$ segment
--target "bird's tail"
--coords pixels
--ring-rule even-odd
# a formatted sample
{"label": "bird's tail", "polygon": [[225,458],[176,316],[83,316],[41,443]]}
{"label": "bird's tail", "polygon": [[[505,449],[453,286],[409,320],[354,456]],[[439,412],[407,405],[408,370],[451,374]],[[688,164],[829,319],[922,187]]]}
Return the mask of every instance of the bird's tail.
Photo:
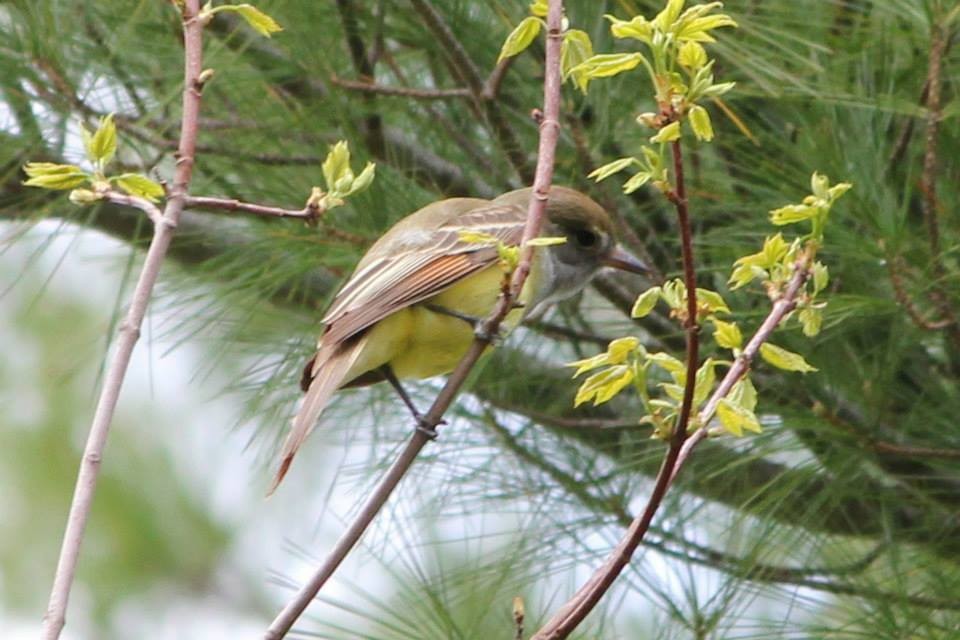
{"label": "bird's tail", "polygon": [[350,343],[335,345],[330,348],[321,346],[313,363],[314,374],[297,415],[293,418],[291,429],[283,445],[279,467],[267,495],[272,494],[280,484],[288,470],[296,453],[311,431],[334,393],[342,384],[346,376],[363,349],[365,338]]}

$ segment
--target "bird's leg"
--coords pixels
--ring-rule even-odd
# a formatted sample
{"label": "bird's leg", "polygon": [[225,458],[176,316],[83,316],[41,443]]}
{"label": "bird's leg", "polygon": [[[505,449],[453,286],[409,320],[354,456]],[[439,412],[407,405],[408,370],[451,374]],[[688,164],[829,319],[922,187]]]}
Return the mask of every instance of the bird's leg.
{"label": "bird's leg", "polygon": [[[431,440],[435,440],[438,434],[432,425],[427,425],[424,417],[418,410],[410,397],[389,365],[383,365],[380,369],[385,378],[391,385],[412,414],[416,424],[416,430],[427,436]],[[442,419],[439,424],[447,424]]]}
{"label": "bird's leg", "polygon": [[[476,336],[491,343],[499,343],[505,338],[499,328],[496,335],[489,335],[483,328],[483,319],[478,317],[463,313],[438,305],[431,303],[423,303],[422,306],[427,309],[438,314],[445,315],[459,319],[469,324],[473,329]],[[516,309],[523,308],[524,304],[516,301],[511,308]]]}

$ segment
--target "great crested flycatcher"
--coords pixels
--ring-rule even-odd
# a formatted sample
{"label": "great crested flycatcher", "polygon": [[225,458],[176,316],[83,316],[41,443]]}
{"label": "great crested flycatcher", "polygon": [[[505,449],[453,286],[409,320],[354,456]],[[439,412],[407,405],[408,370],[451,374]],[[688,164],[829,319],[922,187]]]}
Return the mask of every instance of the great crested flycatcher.
{"label": "great crested flycatcher", "polygon": [[[455,198],[434,202],[400,220],[372,245],[335,298],[322,321],[325,326],[313,358],[307,363],[301,384],[306,394],[284,445],[274,487],[282,480],[293,458],[335,392],[340,388],[408,378],[425,378],[451,372],[474,339],[473,327],[463,319],[482,319],[490,313],[500,293],[503,276],[496,246],[464,240],[461,232],[487,234],[510,246],[521,243],[532,188],[510,191],[494,199]],[[579,292],[602,266],[609,266],[639,273],[646,272],[645,266],[615,243],[612,223],[606,211],[588,196],[569,188],[554,185],[549,192],[543,235],[564,237],[564,243],[537,248],[526,283],[518,299],[523,306],[510,312],[502,325],[512,330],[523,316],[539,314],[546,306]]]}

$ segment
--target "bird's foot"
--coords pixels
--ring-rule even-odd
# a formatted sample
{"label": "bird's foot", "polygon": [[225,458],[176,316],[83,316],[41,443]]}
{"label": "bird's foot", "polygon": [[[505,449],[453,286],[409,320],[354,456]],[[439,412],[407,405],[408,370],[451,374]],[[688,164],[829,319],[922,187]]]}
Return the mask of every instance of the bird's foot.
{"label": "bird's foot", "polygon": [[503,342],[505,335],[499,326],[496,332],[490,332],[485,327],[485,319],[463,313],[430,303],[422,305],[427,309],[436,313],[449,316],[463,321],[470,325],[473,329],[474,335],[479,339],[492,344],[497,345]]}
{"label": "bird's foot", "polygon": [[[416,423],[415,430],[426,436],[428,440],[433,441],[439,436],[435,428],[436,425],[431,424],[423,416],[415,415]],[[446,425],[447,421],[442,419],[436,424],[439,425]]]}

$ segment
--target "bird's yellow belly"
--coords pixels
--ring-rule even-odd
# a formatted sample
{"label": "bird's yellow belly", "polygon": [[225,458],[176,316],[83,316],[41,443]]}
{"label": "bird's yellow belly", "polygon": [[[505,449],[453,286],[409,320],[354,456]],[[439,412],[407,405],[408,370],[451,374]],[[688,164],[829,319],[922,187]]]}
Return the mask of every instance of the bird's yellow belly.
{"label": "bird's yellow belly", "polygon": [[[363,353],[352,369],[347,379],[387,364],[398,378],[404,379],[432,377],[450,372],[463,356],[474,338],[474,326],[465,320],[428,309],[422,303],[398,311],[377,323],[370,330]],[[503,272],[495,266],[484,270],[459,282],[426,302],[467,316],[483,319],[489,314],[498,298]],[[507,331],[513,329],[522,318],[522,309],[517,309],[510,312],[502,326]],[[525,301],[527,289],[520,295],[521,303]]]}

